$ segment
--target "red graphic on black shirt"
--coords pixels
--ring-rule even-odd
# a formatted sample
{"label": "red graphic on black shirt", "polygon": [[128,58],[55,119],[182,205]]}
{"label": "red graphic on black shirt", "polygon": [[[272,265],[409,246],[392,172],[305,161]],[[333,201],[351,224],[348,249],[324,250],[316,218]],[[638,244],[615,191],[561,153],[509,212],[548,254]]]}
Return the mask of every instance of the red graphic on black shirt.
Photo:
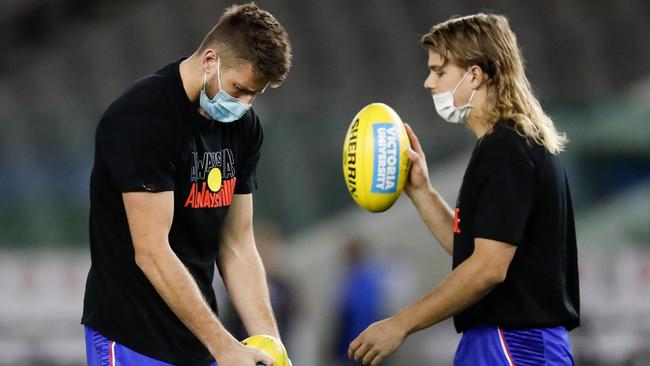
{"label": "red graphic on black shirt", "polygon": [[197,181],[193,183],[188,197],[183,207],[198,208],[212,208],[228,206],[232,203],[232,199],[234,192],[236,181],[236,177],[233,178],[223,181],[221,189],[217,192],[213,192],[207,187],[207,182],[203,182],[200,190],[199,190]]}
{"label": "red graphic on black shirt", "polygon": [[455,210],[454,223],[454,228],[453,226],[454,233],[459,234],[461,234],[461,231],[459,226],[460,222],[459,211],[460,213],[460,208],[456,208]]}
{"label": "red graphic on black shirt", "polygon": [[192,153],[191,180],[192,184],[186,200],[184,204],[185,208],[214,208],[223,207],[231,205],[236,184],[235,167],[235,163],[231,149],[221,149],[223,150],[212,152],[204,152],[200,159],[199,154],[195,152]]}

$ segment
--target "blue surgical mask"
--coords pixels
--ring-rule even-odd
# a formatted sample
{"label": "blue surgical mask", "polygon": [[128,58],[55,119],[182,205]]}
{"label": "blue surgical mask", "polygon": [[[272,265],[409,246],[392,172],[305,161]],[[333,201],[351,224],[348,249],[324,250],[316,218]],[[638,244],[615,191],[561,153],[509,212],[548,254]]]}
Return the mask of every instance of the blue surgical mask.
{"label": "blue surgical mask", "polygon": [[217,62],[217,74],[219,90],[212,100],[208,98],[205,92],[205,88],[207,81],[207,72],[204,76],[202,88],[200,94],[200,107],[213,119],[220,122],[227,123],[233,122],[239,120],[252,106],[232,96],[223,90],[221,86],[220,75],[220,60],[218,57]]}

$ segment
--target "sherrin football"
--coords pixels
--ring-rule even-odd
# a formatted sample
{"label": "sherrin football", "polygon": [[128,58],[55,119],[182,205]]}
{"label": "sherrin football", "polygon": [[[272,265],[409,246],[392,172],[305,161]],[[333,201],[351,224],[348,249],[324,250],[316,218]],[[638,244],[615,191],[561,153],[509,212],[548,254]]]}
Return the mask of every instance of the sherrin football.
{"label": "sherrin football", "polygon": [[[263,335],[254,335],[242,341],[244,345],[258,349],[264,352],[274,360],[274,366],[291,366],[287,352],[281,341],[273,336]],[[258,363],[258,365],[263,365],[262,363]]]}
{"label": "sherrin football", "polygon": [[360,110],[352,121],[348,129],[343,146],[343,173],[348,190],[357,204],[371,212],[382,212],[391,207],[399,197],[407,180],[410,164],[407,153],[410,143],[402,121],[395,111],[387,105],[382,103],[372,103]]}

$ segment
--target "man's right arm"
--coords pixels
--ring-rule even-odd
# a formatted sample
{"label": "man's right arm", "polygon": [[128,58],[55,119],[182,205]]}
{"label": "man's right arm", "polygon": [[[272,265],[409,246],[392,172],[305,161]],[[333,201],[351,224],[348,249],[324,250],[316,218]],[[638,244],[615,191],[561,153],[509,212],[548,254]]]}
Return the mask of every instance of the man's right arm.
{"label": "man's right arm", "polygon": [[429,180],[426,158],[418,139],[413,131],[408,124],[404,124],[411,143],[411,147],[408,151],[409,158],[411,166],[407,183],[405,187],[405,191],[414,204],[420,216],[430,231],[436,238],[445,251],[451,255],[453,252],[453,239],[454,213],[439,194],[432,186]]}
{"label": "man's right arm", "polygon": [[413,202],[420,216],[430,231],[448,254],[452,255],[453,251],[453,234],[454,216],[451,210],[439,193],[430,186],[420,191],[410,193],[409,195]]}
{"label": "man's right arm", "polygon": [[261,352],[243,345],[225,330],[206,302],[194,279],[170,247],[168,237],[172,222],[174,205],[173,191],[156,193],[144,192],[131,192],[122,194],[134,247],[136,263],[163,299],[179,318],[198,338],[218,361],[220,366],[248,365],[253,366],[259,361],[272,366],[272,360]]}

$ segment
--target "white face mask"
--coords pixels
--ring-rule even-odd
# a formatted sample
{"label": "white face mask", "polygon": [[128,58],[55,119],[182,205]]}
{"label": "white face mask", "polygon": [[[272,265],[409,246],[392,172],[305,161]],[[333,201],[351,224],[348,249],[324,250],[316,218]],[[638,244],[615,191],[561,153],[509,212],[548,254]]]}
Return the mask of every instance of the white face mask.
{"label": "white face mask", "polygon": [[466,78],[469,73],[469,69],[456,86],[450,91],[433,94],[432,97],[437,113],[446,121],[452,123],[462,123],[466,121],[466,119],[470,112],[472,107],[470,104],[475,94],[476,90],[473,90],[467,104],[461,107],[456,107],[454,103],[453,95],[458,88]]}

